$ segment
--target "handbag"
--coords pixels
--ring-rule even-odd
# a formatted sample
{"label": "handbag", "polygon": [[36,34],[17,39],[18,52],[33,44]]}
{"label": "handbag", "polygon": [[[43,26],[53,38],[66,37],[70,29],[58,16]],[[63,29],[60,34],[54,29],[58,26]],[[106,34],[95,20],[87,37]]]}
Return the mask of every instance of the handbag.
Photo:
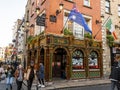
{"label": "handbag", "polygon": [[0,79],[3,80],[6,78],[6,74],[5,73],[1,74],[1,75]]}

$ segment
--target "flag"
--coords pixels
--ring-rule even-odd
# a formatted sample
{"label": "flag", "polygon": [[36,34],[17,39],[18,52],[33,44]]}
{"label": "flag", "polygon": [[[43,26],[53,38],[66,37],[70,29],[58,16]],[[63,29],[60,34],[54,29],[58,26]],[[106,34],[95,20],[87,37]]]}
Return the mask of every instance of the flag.
{"label": "flag", "polygon": [[76,6],[74,5],[72,10],[71,10],[69,15],[68,18],[70,20],[77,23],[78,24],[84,27],[84,29],[88,32],[92,33],[92,32],[89,28],[84,18],[81,13],[77,10]]}
{"label": "flag", "polygon": [[110,31],[112,34],[115,40],[116,38],[117,40],[117,38],[116,34],[114,30],[115,30],[113,24],[112,25],[112,21],[113,20],[109,19],[105,26],[106,26],[106,29]]}

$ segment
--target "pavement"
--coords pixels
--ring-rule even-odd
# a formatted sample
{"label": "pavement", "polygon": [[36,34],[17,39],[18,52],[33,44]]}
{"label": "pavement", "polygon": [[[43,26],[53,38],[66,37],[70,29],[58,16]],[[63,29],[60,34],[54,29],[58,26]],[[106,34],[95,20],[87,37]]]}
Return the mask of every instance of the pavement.
{"label": "pavement", "polygon": [[77,80],[58,80],[51,82],[46,82],[45,85],[47,87],[43,88],[39,87],[40,88],[36,89],[36,83],[33,84],[32,90],[58,90],[63,88],[67,88],[65,89],[72,87],[81,87],[95,85],[101,85],[110,84],[111,83],[109,79],[81,79]]}
{"label": "pavement", "polygon": [[[67,90],[69,90],[67,88],[74,87],[83,87],[88,86],[101,85],[110,84],[111,83],[109,79],[107,78],[100,78],[102,79],[98,78],[100,79],[85,79],[71,80],[64,80],[58,79],[54,80],[51,82],[45,82],[45,87],[43,88],[40,87],[37,89],[38,81],[36,80],[34,80],[34,82],[32,86],[32,89],[31,90],[59,90],[64,88],[64,90],[65,90],[65,87],[66,89]],[[27,85],[27,83],[25,80],[24,83],[22,86],[23,89],[21,90],[27,90],[27,87],[24,85]],[[1,84],[5,84],[5,83],[4,79],[2,82],[1,80]],[[15,79],[14,81],[14,85],[16,85]]]}

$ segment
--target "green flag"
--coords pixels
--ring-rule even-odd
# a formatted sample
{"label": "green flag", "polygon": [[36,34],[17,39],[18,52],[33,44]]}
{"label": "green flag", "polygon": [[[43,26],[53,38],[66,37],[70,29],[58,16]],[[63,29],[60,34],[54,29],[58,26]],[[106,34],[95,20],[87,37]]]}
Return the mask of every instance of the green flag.
{"label": "green flag", "polygon": [[110,33],[112,28],[112,23],[111,19],[109,19],[105,26],[106,26],[106,29],[110,30]]}

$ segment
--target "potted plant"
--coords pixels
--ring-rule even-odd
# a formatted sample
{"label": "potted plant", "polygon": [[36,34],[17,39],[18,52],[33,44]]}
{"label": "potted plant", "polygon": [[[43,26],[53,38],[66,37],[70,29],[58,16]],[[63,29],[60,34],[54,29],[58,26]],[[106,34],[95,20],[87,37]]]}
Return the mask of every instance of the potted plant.
{"label": "potted plant", "polygon": [[65,28],[64,31],[64,35],[73,35],[73,32],[69,29]]}
{"label": "potted plant", "polygon": [[84,36],[86,38],[92,39],[92,35],[89,33],[85,33]]}

